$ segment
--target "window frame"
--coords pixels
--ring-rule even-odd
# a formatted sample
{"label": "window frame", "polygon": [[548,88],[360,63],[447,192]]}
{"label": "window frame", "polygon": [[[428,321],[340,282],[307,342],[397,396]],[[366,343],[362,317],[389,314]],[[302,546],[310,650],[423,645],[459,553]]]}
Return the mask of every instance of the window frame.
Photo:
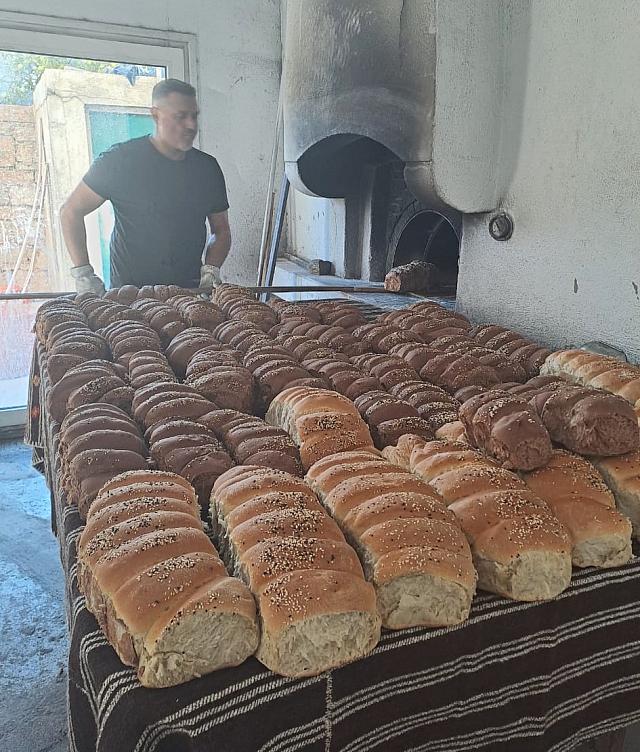
{"label": "window frame", "polygon": [[[197,88],[197,38],[195,34],[150,28],[128,26],[109,23],[87,21],[61,17],[0,10],[0,50],[57,56],[151,65],[165,68],[169,77],[175,77],[188,82]],[[23,407],[0,409],[0,431],[25,424],[27,408]],[[0,306],[5,300],[16,299],[36,300],[55,297],[55,294],[39,293],[0,295]]]}

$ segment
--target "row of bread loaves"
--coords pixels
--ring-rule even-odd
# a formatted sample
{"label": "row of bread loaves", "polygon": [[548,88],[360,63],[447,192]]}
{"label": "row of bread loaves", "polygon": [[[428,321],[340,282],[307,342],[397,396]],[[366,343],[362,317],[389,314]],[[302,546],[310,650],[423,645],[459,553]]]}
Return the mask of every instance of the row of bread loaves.
{"label": "row of bread loaves", "polygon": [[78,547],[79,583],[88,605],[123,663],[135,667],[141,683],[147,687],[166,687],[182,683],[224,667],[238,665],[255,651],[259,637],[254,600],[241,580],[229,576],[215,548],[203,530],[193,488],[182,477],[168,473],[146,471],[120,474],[104,486],[91,507]]}

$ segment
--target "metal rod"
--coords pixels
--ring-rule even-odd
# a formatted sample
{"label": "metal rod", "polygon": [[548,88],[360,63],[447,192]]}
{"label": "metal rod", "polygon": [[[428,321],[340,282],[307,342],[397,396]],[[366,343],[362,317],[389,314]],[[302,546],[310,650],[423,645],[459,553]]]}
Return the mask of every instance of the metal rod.
{"label": "metal rod", "polygon": [[75,295],[75,292],[28,292],[24,293],[6,293],[0,294],[0,301],[19,300],[27,300],[31,299],[36,300],[42,300],[65,296]]}
{"label": "metal rod", "polygon": [[[413,293],[397,293],[385,290],[383,286],[317,285],[308,285],[272,286],[267,285],[263,286],[250,286],[244,287],[245,291],[256,293],[296,293],[319,292],[336,292],[358,294],[388,293],[390,295],[403,295],[421,298],[438,297],[454,297],[445,295],[424,296]],[[8,293],[0,294],[0,301],[19,300],[44,300],[58,297],[75,296],[75,292],[69,291],[67,292],[41,292],[19,293]],[[192,289],[192,292],[207,294],[205,290]]]}
{"label": "metal rod", "polygon": [[386,292],[383,287],[365,287],[337,285],[312,285],[298,286],[292,285],[290,286],[264,286],[248,287],[244,288],[249,292],[264,293],[293,293],[298,292],[302,293],[311,292],[332,292],[355,293],[382,293]]}
{"label": "metal rod", "polygon": [[257,284],[262,284],[264,280],[265,264],[269,242],[269,231],[272,220],[275,197],[274,186],[277,167],[277,160],[280,143],[280,136],[282,128],[283,110],[283,91],[282,76],[281,74],[279,89],[278,105],[277,112],[273,145],[270,163],[270,169],[268,181],[267,196],[263,222],[258,264],[257,277]]}
{"label": "metal rod", "polygon": [[[14,300],[44,300],[68,296],[74,296],[78,293],[74,291],[58,292],[37,292],[15,293],[4,293],[0,294],[0,302]],[[188,291],[200,294],[208,294],[207,290],[199,288],[189,288]]]}
{"label": "metal rod", "polygon": [[[270,245],[263,277],[259,284],[266,286],[272,286],[278,255],[279,248],[284,224],[290,184],[285,171],[282,176],[276,215]],[[266,300],[266,294],[263,299]]]}

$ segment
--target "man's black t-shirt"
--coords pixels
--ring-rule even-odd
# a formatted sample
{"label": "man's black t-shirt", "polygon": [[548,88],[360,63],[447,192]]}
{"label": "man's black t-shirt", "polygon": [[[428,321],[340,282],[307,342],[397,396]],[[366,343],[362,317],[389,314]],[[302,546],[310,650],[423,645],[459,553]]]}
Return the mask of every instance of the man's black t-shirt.
{"label": "man's black t-shirt", "polygon": [[215,158],[194,148],[186,152],[184,160],[172,160],[162,155],[146,136],[113,146],[96,159],[83,179],[87,186],[114,205],[115,222],[110,244],[111,285],[177,284],[183,286],[192,286],[198,282],[201,259],[206,240],[206,216],[227,210],[228,204],[223,174]]}

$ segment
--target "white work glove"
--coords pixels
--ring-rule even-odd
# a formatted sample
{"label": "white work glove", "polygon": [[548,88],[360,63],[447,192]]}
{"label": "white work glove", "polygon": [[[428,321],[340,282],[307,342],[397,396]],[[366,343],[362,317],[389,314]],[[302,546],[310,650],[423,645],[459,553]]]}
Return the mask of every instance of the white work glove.
{"label": "white work glove", "polygon": [[201,274],[199,287],[207,291],[211,291],[213,288],[222,284],[220,269],[214,265],[204,264],[201,267]]}
{"label": "white work glove", "polygon": [[71,268],[71,275],[74,279],[76,283],[76,289],[77,293],[91,292],[99,295],[103,295],[105,291],[104,285],[101,279],[96,275],[92,266],[89,264]]}

